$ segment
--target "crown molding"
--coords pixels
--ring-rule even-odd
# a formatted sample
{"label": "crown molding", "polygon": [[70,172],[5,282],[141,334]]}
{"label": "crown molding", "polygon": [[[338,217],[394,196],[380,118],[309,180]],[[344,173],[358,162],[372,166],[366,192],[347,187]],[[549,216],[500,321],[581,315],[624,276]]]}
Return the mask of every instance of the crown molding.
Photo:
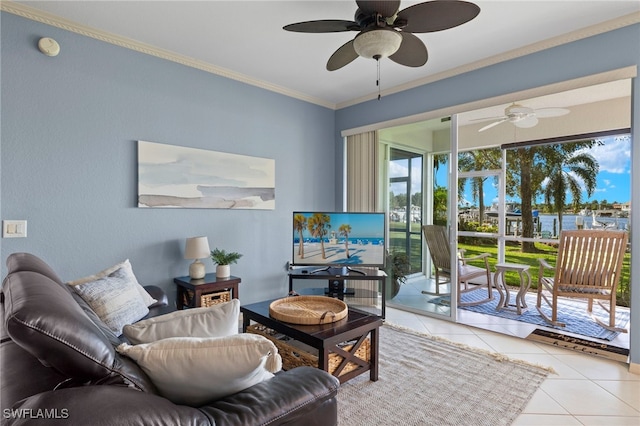
{"label": "crown molding", "polygon": [[240,73],[186,56],[162,49],[105,31],[98,30],[22,4],[3,0],[0,3],[0,10],[9,13],[28,19],[81,35],[159,58],[234,80],[287,96],[335,110],[336,104],[306,94],[250,77]]}
{"label": "crown molding", "polygon": [[[15,15],[115,45],[170,61],[254,86],[290,97],[331,109],[336,110],[351,106],[378,98],[378,93],[373,93],[348,101],[336,104],[306,94],[250,77],[234,71],[179,54],[107,32],[98,30],[19,3],[4,0],[0,2],[0,10]],[[529,45],[458,67],[404,84],[392,87],[382,91],[380,95],[385,96],[411,89],[427,84],[462,74],[502,62],[514,59],[564,44],[632,25],[640,23],[640,12],[635,12],[627,15]]]}
{"label": "crown molding", "polygon": [[[420,79],[401,85],[395,86],[381,92],[382,96],[388,95],[411,89],[430,83],[452,77],[502,62],[514,59],[551,48],[632,25],[640,23],[640,12],[635,12],[630,14],[548,39],[477,61]],[[374,93],[342,103],[336,104],[336,109],[340,109],[367,101],[377,99],[379,93]]]}

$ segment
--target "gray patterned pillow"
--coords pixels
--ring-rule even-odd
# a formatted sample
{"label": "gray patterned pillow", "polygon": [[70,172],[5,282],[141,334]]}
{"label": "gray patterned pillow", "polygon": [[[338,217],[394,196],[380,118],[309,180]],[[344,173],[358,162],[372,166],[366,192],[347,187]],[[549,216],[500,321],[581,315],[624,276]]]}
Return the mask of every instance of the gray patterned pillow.
{"label": "gray patterned pillow", "polygon": [[68,285],[74,286],[82,284],[112,275],[113,273],[118,271],[136,284],[136,287],[145,302],[146,306],[150,306],[156,303],[158,301],[151,297],[144,288],[140,285],[135,276],[129,259],[101,271],[96,274],[90,276],[67,282]]}
{"label": "gray patterned pillow", "polygon": [[103,322],[118,336],[122,335],[122,330],[125,325],[134,323],[147,315],[149,310],[136,287],[122,270],[117,270],[110,275],[102,278],[72,287],[89,305]]}

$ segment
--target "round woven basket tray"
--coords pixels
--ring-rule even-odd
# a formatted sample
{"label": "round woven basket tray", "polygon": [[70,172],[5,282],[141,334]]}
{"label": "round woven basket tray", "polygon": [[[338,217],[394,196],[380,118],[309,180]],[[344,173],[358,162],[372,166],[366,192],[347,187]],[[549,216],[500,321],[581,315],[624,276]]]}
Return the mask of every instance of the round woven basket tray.
{"label": "round woven basket tray", "polygon": [[344,302],[338,299],[322,296],[292,296],[277,300],[271,303],[269,309],[271,317],[284,322],[303,325],[313,325],[331,323],[340,320],[347,316],[348,308]]}

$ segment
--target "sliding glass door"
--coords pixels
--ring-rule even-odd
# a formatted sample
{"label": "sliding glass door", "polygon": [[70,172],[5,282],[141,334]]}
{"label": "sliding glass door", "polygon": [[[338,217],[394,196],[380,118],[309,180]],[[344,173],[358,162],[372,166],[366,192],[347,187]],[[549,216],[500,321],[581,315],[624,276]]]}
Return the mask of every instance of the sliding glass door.
{"label": "sliding glass door", "polygon": [[391,253],[405,253],[408,257],[410,265],[410,273],[422,272],[422,249],[421,232],[423,204],[422,199],[422,187],[423,159],[421,154],[411,152],[391,147],[389,163],[389,231],[390,243],[389,248]]}

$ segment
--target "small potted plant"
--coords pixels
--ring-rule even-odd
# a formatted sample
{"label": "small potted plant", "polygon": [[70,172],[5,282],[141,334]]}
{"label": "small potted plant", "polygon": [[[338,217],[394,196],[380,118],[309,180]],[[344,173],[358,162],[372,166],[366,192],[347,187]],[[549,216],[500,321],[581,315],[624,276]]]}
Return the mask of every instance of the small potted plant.
{"label": "small potted plant", "polygon": [[230,265],[236,263],[242,256],[242,254],[235,252],[227,252],[223,249],[215,248],[211,253],[211,258],[215,265],[216,263],[216,276],[220,278],[225,278],[230,276]]}
{"label": "small potted plant", "polygon": [[387,299],[391,299],[397,295],[400,289],[400,286],[406,282],[406,275],[410,272],[411,266],[409,258],[404,251],[400,251],[387,254],[387,274],[389,281],[387,287]]}

